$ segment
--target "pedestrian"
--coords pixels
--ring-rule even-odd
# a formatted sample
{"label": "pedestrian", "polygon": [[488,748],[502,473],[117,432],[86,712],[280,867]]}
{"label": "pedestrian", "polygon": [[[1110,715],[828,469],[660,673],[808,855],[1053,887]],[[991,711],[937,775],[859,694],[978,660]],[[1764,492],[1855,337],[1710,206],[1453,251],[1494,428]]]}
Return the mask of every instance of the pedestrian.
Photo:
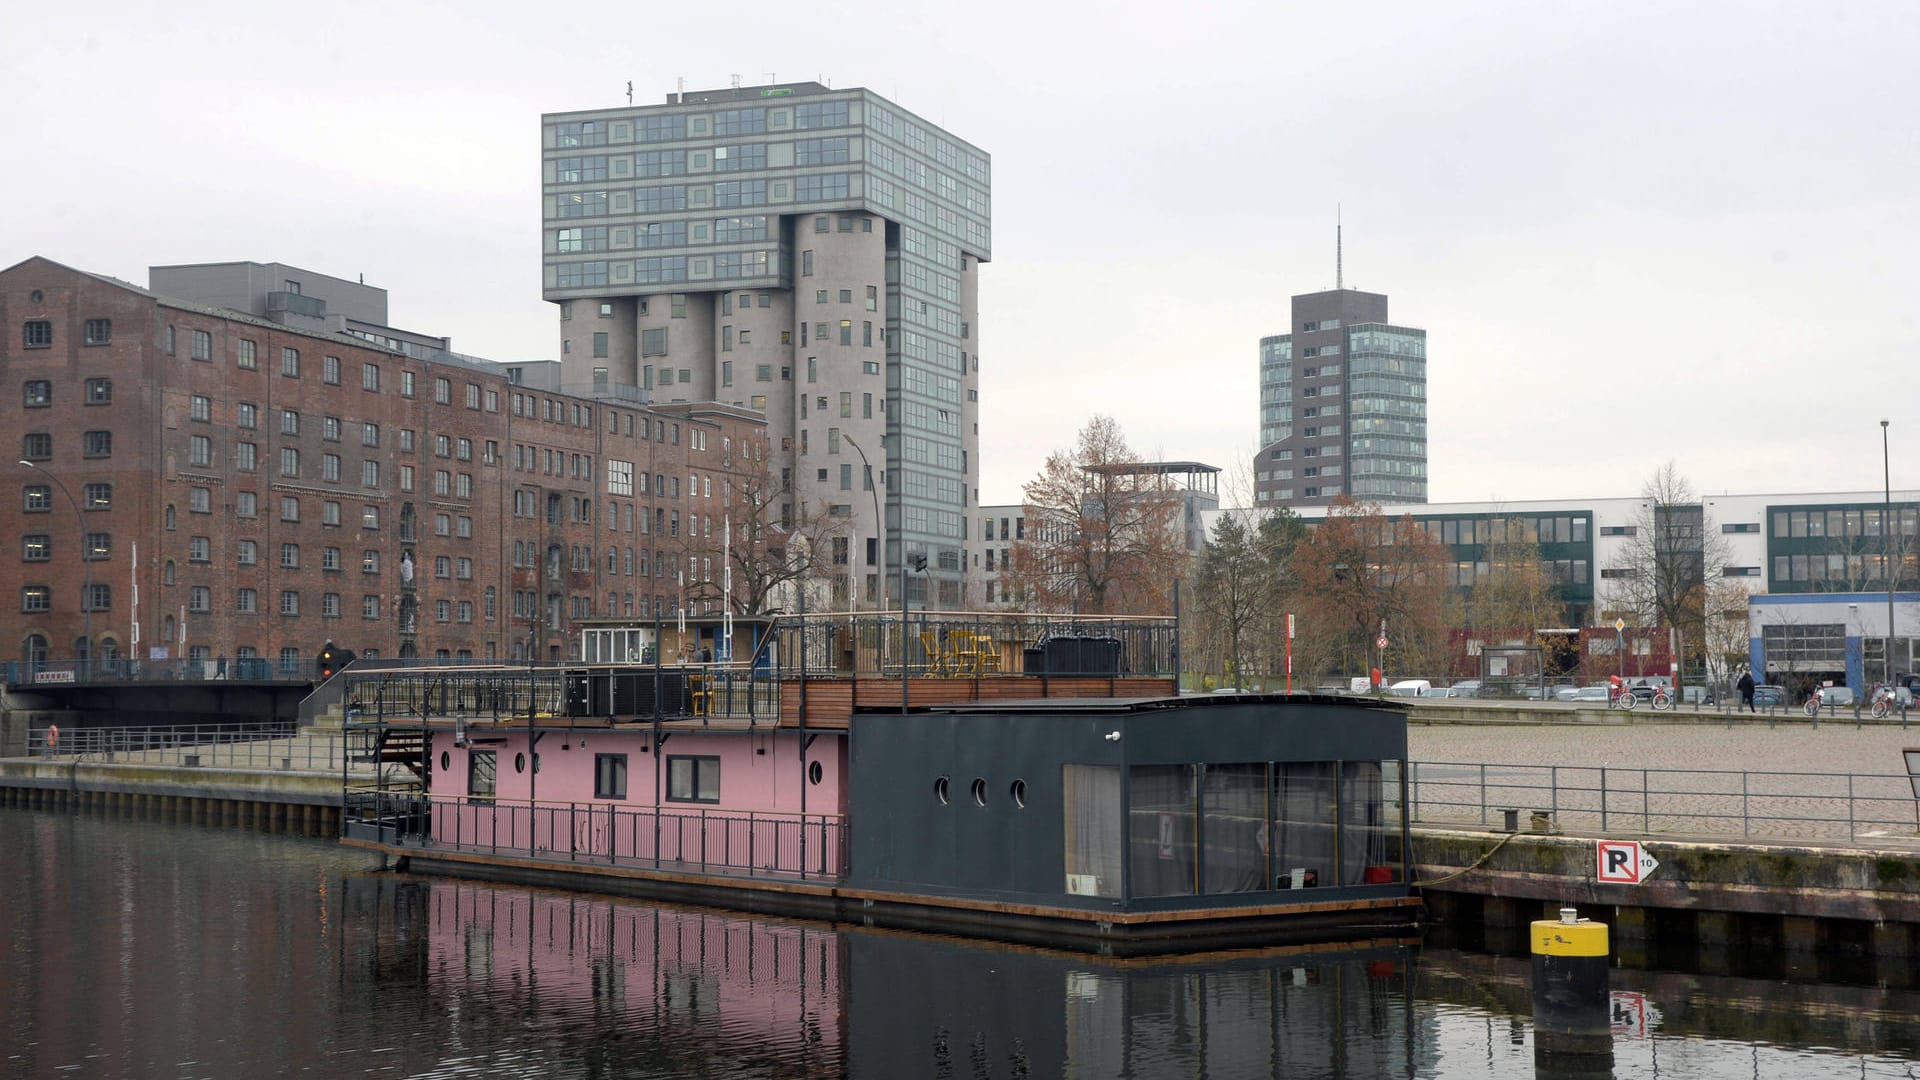
{"label": "pedestrian", "polygon": [[1751,713],[1756,711],[1754,707],[1755,683],[1750,671],[1744,671],[1736,684],[1743,704],[1746,710]]}

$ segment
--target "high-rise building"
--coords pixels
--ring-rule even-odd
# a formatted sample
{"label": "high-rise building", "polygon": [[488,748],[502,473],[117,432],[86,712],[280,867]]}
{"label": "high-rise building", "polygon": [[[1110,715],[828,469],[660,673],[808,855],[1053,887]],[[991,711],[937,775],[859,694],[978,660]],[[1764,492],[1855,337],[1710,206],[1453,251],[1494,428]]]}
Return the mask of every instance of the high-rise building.
{"label": "high-rise building", "polygon": [[896,604],[900,566],[927,566],[908,576],[909,600],[921,605],[960,606],[968,590],[968,524],[978,500],[978,264],[989,259],[989,159],[984,152],[864,89],[835,89],[811,82],[669,94],[665,103],[543,116],[543,295],[560,306],[563,383],[658,402],[716,400],[765,413],[784,516],[843,518],[849,535],[845,574],[832,582],[835,605]]}
{"label": "high-rise building", "polygon": [[1341,288],[1293,297],[1290,332],[1260,340],[1260,448],[1255,461],[1255,498],[1259,504],[1275,506],[1321,506],[1345,494],[1355,500],[1387,504],[1425,502],[1427,490],[1426,331],[1390,323],[1386,295]]}

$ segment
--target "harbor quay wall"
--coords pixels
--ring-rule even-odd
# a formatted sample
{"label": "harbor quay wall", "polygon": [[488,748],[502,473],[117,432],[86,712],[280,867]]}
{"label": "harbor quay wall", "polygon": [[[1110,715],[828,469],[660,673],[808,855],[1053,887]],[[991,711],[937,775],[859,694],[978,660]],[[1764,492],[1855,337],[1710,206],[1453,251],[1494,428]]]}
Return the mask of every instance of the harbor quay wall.
{"label": "harbor quay wall", "polygon": [[1920,953],[1920,851],[1910,848],[1763,845],[1699,840],[1641,840],[1641,847],[1659,866],[1638,885],[1600,882],[1596,838],[1420,828],[1413,831],[1415,876],[1430,922],[1486,933],[1489,942],[1525,932],[1533,919],[1556,918],[1564,906],[1610,924],[1615,951],[1626,956],[1662,941],[1692,941],[1704,949],[1771,948],[1792,952],[1847,951],[1862,957],[1910,959]]}
{"label": "harbor quay wall", "polygon": [[339,836],[344,795],[340,773],[281,769],[210,768],[186,764],[130,764],[74,758],[0,759],[0,808],[88,811],[218,827],[241,827],[315,837]]}

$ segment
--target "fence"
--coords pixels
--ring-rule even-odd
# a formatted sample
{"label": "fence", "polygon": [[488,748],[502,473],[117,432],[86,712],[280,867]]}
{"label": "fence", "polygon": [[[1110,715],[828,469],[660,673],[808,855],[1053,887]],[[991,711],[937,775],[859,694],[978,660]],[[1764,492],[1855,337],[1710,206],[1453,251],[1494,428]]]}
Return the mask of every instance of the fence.
{"label": "fence", "polygon": [[46,687],[80,684],[164,683],[206,683],[211,682],[285,684],[319,682],[318,660],[308,657],[274,659],[259,657],[199,657],[169,660],[140,660],[128,658],[15,660],[4,662],[4,682],[13,687],[39,686]]}
{"label": "fence", "polygon": [[349,798],[351,820],[384,827],[392,841],[428,847],[614,866],[637,866],[743,875],[838,879],[846,872],[846,820],[838,815],[717,811],[677,811],[605,802],[523,802],[456,797],[366,794]]}
{"label": "fence", "polygon": [[1920,805],[1908,776],[1492,764],[1414,761],[1408,770],[1411,811],[1414,824],[1489,826],[1504,819],[1505,811],[1548,812],[1560,827],[1579,831],[1829,841],[1875,836],[1913,836],[1920,831]]}
{"label": "fence", "polygon": [[291,722],[264,724],[216,724],[107,728],[86,727],[63,730],[40,728],[28,731],[27,754],[37,757],[76,757],[127,763],[339,773],[343,766],[345,744],[339,735],[297,734]]}

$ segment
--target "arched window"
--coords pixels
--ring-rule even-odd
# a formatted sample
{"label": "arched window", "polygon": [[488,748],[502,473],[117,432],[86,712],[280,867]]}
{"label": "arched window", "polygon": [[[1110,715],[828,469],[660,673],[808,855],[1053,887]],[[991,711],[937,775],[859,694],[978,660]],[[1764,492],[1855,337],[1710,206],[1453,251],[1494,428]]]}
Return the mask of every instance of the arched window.
{"label": "arched window", "polygon": [[161,632],[161,641],[166,642],[172,642],[174,639],[175,627],[175,619],[173,615],[168,615],[163,618]]}
{"label": "arched window", "polygon": [[47,662],[49,651],[48,639],[43,635],[37,633],[27,636],[23,644],[23,658],[30,665],[37,667]]}
{"label": "arched window", "polygon": [[176,576],[176,569],[174,561],[169,559],[164,563],[163,572],[163,584],[167,585],[171,585],[175,584]]}

